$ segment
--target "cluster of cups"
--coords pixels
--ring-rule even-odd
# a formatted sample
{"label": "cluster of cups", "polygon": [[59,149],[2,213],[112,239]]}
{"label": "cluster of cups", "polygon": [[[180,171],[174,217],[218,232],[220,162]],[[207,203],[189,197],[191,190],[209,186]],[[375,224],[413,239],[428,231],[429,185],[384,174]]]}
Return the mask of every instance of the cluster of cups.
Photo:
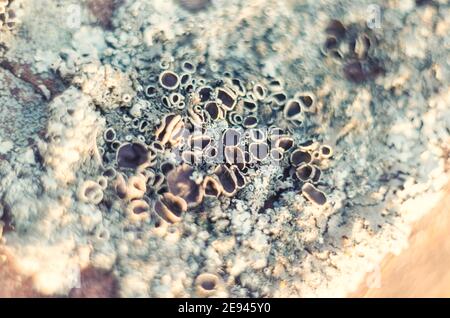
{"label": "cluster of cups", "polygon": [[[262,165],[280,165],[284,176],[296,180],[304,197],[316,205],[324,205],[327,201],[325,194],[317,188],[325,164],[333,155],[332,147],[312,141],[298,142],[292,137],[291,128],[302,124],[304,113],[314,112],[316,104],[315,96],[309,92],[297,93],[289,100],[280,81],[273,79],[265,83],[246,83],[228,74],[221,80],[214,80],[209,83],[201,76],[193,77],[197,70],[193,63],[183,62],[181,76],[165,67],[156,80],[158,84],[146,86],[144,92],[149,100],[160,101],[162,109],[166,108],[165,114],[155,128],[139,116],[135,118],[142,138],[120,141],[113,126],[105,130],[104,139],[115,153],[114,164],[104,172],[104,176],[111,180],[117,195],[127,203],[127,212],[137,220],[153,218],[155,227],[180,222],[185,211],[196,208],[207,198],[232,197],[244,188]],[[261,118],[259,108],[268,105],[277,111],[278,121],[271,122]]]}

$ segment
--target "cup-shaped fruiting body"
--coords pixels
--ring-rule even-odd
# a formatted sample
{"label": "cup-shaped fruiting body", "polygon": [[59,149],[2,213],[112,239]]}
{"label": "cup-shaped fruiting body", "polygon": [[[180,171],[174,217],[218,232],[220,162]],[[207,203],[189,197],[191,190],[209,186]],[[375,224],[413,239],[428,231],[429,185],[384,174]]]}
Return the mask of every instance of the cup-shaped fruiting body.
{"label": "cup-shaped fruiting body", "polygon": [[283,111],[284,118],[288,120],[296,120],[302,117],[302,110],[300,101],[295,99],[290,99],[286,104]]}
{"label": "cup-shaped fruiting body", "polygon": [[213,96],[214,90],[209,86],[202,86],[204,87],[200,87],[197,91],[197,94],[200,102],[203,103],[211,100]]}
{"label": "cup-shaped fruiting body", "polygon": [[191,78],[192,80],[191,74],[187,73],[183,73],[180,77],[180,84],[181,88],[185,89],[187,85],[189,85],[191,82]]}
{"label": "cup-shaped fruiting body", "polygon": [[119,168],[126,168],[135,169],[140,168],[146,166],[149,162],[149,153],[146,146],[141,143],[124,143],[118,148],[116,155],[116,160]]}
{"label": "cup-shaped fruiting body", "polygon": [[237,101],[237,96],[228,88],[217,88],[216,91],[217,100],[221,101],[221,106],[224,110],[228,111],[232,110],[235,106]]}
{"label": "cup-shaped fruiting body", "polygon": [[292,137],[286,136],[280,136],[275,142],[275,148],[280,148],[284,150],[284,151],[288,151],[290,149],[294,146],[294,141]]}
{"label": "cup-shaped fruiting body", "polygon": [[192,74],[196,72],[196,66],[193,62],[189,61],[184,61],[182,65],[182,67],[183,71],[187,73]]}
{"label": "cup-shaped fruiting body", "polygon": [[269,90],[272,92],[279,92],[283,91],[284,83],[282,79],[280,78],[275,78],[270,81],[268,87],[269,85]]}
{"label": "cup-shaped fruiting body", "polygon": [[236,181],[237,188],[240,189],[244,188],[247,182],[246,177],[242,174],[241,170],[243,169],[239,169],[236,165],[232,165],[230,168],[231,170],[234,174]]}
{"label": "cup-shaped fruiting body", "polygon": [[255,113],[258,109],[258,106],[256,102],[252,100],[248,99],[244,99],[242,102],[242,107],[249,112]]}
{"label": "cup-shaped fruiting body", "polygon": [[186,201],[180,197],[172,194],[173,193],[168,192],[162,195],[155,203],[154,209],[157,214],[166,221],[170,223],[176,223],[181,221],[182,215],[185,211],[186,212],[188,207]]}
{"label": "cup-shaped fruiting body", "polygon": [[333,50],[334,50],[338,49],[339,41],[336,37],[332,35],[328,35],[322,47],[322,53],[326,56],[330,56],[330,52]]}
{"label": "cup-shaped fruiting body", "polygon": [[203,200],[204,190],[201,185],[197,184],[194,180],[190,180],[194,172],[194,168],[185,163],[184,163],[178,167],[170,172],[167,176],[167,183],[170,193],[183,199],[186,201],[188,207],[191,208],[198,206]]}
{"label": "cup-shaped fruiting body", "polygon": [[314,174],[311,179],[311,182],[314,183],[318,183],[320,180],[322,172],[320,168],[316,166],[314,166]]}
{"label": "cup-shaped fruiting body", "polygon": [[160,126],[155,133],[156,139],[163,145],[170,143],[172,146],[176,144],[180,141],[181,135],[184,128],[184,124],[180,115],[173,114],[169,114],[164,117]]}
{"label": "cup-shaped fruiting body", "polygon": [[163,144],[160,143],[162,142],[157,141],[153,141],[150,146],[150,150],[151,149],[156,153],[160,153],[164,152],[164,148]]}
{"label": "cup-shaped fruiting body", "polygon": [[234,111],[229,111],[227,117],[228,120],[231,125],[238,125],[242,124],[243,120],[242,116],[238,113]]}
{"label": "cup-shaped fruiting body", "polygon": [[267,94],[267,90],[263,84],[258,83],[253,86],[253,93],[256,99],[259,100],[263,100],[266,98]]}
{"label": "cup-shaped fruiting body", "polygon": [[228,197],[233,197],[236,192],[238,187],[237,186],[237,181],[235,176],[233,172],[225,165],[219,165],[218,167],[217,165],[215,172],[222,187],[222,194],[223,194]]}
{"label": "cup-shaped fruiting body", "polygon": [[249,145],[249,152],[253,159],[257,161],[261,161],[265,159],[266,159],[269,154],[269,147],[267,143],[263,142],[254,142]]}
{"label": "cup-shaped fruiting body", "polygon": [[107,129],[106,129],[103,135],[106,142],[113,142],[116,138],[116,134],[115,130],[111,127]]}
{"label": "cup-shaped fruiting body", "polygon": [[204,159],[208,161],[208,162],[212,162],[217,158],[218,152],[217,148],[213,146],[211,146],[204,150]]}
{"label": "cup-shaped fruiting body", "polygon": [[296,99],[300,102],[302,111],[307,112],[314,112],[316,107],[316,99],[315,95],[311,92],[300,92],[295,95]]}
{"label": "cup-shaped fruiting body", "polygon": [[302,193],[306,198],[307,199],[314,204],[320,206],[324,205],[327,201],[325,194],[321,191],[316,188],[313,184],[309,183],[305,183],[302,187]]}
{"label": "cup-shaped fruiting body", "polygon": [[338,20],[331,20],[328,24],[325,30],[326,33],[335,37],[339,40],[345,37],[346,31],[346,29],[342,23]]}
{"label": "cup-shaped fruiting body", "polygon": [[272,148],[270,151],[270,157],[274,162],[278,162],[282,160],[283,158],[284,150],[280,148]]}
{"label": "cup-shaped fruiting body", "polygon": [[163,219],[155,210],[151,215],[152,225],[153,223],[153,228],[151,229],[151,233],[159,237],[163,237],[167,234],[167,230],[170,224],[170,223]]}
{"label": "cup-shaped fruiting body", "polygon": [[316,150],[319,146],[319,143],[312,140],[309,140],[302,142],[298,145],[299,149],[303,150],[304,151],[308,151],[308,152]]}
{"label": "cup-shaped fruiting body", "polygon": [[321,152],[318,150],[316,150],[311,152],[312,162],[313,163],[317,164],[320,163],[321,159],[322,159]]}
{"label": "cup-shaped fruiting body", "polygon": [[217,103],[218,102],[210,101],[212,102],[207,102],[204,107],[206,112],[211,120],[215,121],[223,118],[223,112],[222,110]]}
{"label": "cup-shaped fruiting body", "polygon": [[126,198],[127,194],[127,183],[122,173],[117,173],[116,178],[114,184],[114,189],[119,198],[124,199]]}
{"label": "cup-shaped fruiting body", "polygon": [[114,140],[111,144],[111,148],[112,150],[117,151],[120,147],[123,144],[120,141],[116,140]]}
{"label": "cup-shaped fruiting body", "polygon": [[134,222],[147,221],[150,219],[150,207],[148,203],[144,200],[140,199],[138,200],[133,200],[129,202],[126,211],[127,211],[127,215],[130,220]]}
{"label": "cup-shaped fruiting body", "polygon": [[151,190],[154,192],[158,192],[163,185],[166,179],[164,175],[161,173],[155,173],[153,177],[148,179],[147,183],[149,190]]}
{"label": "cup-shaped fruiting body", "polygon": [[245,117],[242,123],[243,127],[248,128],[255,128],[258,124],[258,119],[257,117],[253,115],[250,115]]}
{"label": "cup-shaped fruiting body", "polygon": [[83,202],[94,204],[98,204],[102,201],[103,197],[103,189],[98,183],[91,180],[86,180],[80,187],[78,191],[78,198]]}
{"label": "cup-shaped fruiting body", "polygon": [[312,158],[310,153],[306,151],[303,151],[303,149],[299,148],[295,150],[294,150],[291,155],[290,157],[290,161],[292,165],[296,167],[302,164],[307,164],[311,163]]}
{"label": "cup-shaped fruiting body", "polygon": [[319,150],[321,157],[327,159],[333,156],[333,150],[331,146],[325,145],[321,145],[323,146],[320,146]]}
{"label": "cup-shaped fruiting body", "polygon": [[307,164],[302,164],[296,168],[296,172],[295,173],[298,179],[305,182],[311,180],[315,173],[315,168],[313,165]]}
{"label": "cup-shaped fruiting body", "polygon": [[174,106],[176,106],[184,100],[184,96],[179,93],[175,92],[169,95],[169,99],[170,103]]}
{"label": "cup-shaped fruiting body", "polygon": [[160,170],[164,176],[165,175],[166,175],[175,168],[175,164],[169,161],[165,161],[160,164]]}
{"label": "cup-shaped fruiting body", "polygon": [[195,285],[197,293],[200,297],[209,297],[215,295],[220,287],[220,280],[218,276],[214,274],[208,273],[203,273],[198,276],[195,281]]}
{"label": "cup-shaped fruiting body", "polygon": [[137,174],[139,175],[132,176],[128,179],[127,186],[127,193],[126,197],[130,200],[137,199],[141,199],[144,195],[147,189],[146,184],[146,178],[141,174]]}
{"label": "cup-shaped fruiting body", "polygon": [[108,185],[108,181],[107,177],[106,177],[102,175],[103,176],[101,176],[97,178],[97,182],[100,186],[103,189],[101,190],[105,190],[106,189]]}
{"label": "cup-shaped fruiting body", "polygon": [[276,108],[282,106],[286,103],[287,99],[287,96],[285,92],[284,91],[280,91],[272,94],[271,99],[273,101],[272,106]]}
{"label": "cup-shaped fruiting body", "polygon": [[145,87],[144,91],[146,96],[149,97],[154,97],[156,95],[157,91],[156,87],[153,85],[149,85]]}
{"label": "cup-shaped fruiting body", "polygon": [[174,72],[167,70],[161,73],[159,77],[159,82],[162,87],[168,90],[174,90],[179,86],[180,80],[179,76]]}
{"label": "cup-shaped fruiting body", "polygon": [[211,176],[206,176],[203,181],[203,187],[205,192],[205,196],[215,197],[219,197],[222,192],[222,187],[220,183],[215,177]]}
{"label": "cup-shaped fruiting body", "polygon": [[117,173],[116,169],[113,167],[106,167],[103,172],[102,175],[106,177],[108,180],[112,180],[116,178]]}
{"label": "cup-shaped fruiting body", "polygon": [[244,85],[240,79],[238,78],[232,78],[231,81],[231,87],[230,87],[236,95],[241,96],[241,97],[246,95],[247,91]]}
{"label": "cup-shaped fruiting body", "polygon": [[226,146],[224,149],[224,155],[226,162],[230,165],[236,165],[239,169],[243,169],[245,166],[245,162],[246,164],[244,153],[242,149],[240,147],[236,146]]}

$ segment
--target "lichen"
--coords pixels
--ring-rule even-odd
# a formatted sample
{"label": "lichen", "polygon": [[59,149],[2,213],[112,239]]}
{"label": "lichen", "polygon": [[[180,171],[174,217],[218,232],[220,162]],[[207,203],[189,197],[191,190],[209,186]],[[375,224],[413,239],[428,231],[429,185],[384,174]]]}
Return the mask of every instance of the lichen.
{"label": "lichen", "polygon": [[[17,261],[17,271],[30,278],[34,288],[44,295],[75,295],[92,268],[104,274],[119,296],[166,297],[209,296],[254,297],[293,296],[343,296],[360,282],[364,274],[388,252],[397,252],[406,245],[410,222],[427,211],[425,201],[435,202],[448,178],[448,155],[441,146],[448,143],[449,110],[448,75],[448,6],[419,6],[374,1],[383,7],[383,28],[366,28],[366,2],[339,1],[339,5],[311,1],[301,4],[296,1],[118,1],[103,14],[90,0],[88,8],[81,5],[80,28],[73,28],[64,20],[70,5],[80,5],[80,1],[45,1],[37,6],[30,0],[16,0],[24,9],[18,32],[6,32],[0,68],[0,102],[9,107],[1,107],[0,148],[0,225],[3,229],[2,244]],[[340,64],[323,51],[323,43],[330,45],[330,34],[340,39],[335,44],[348,50]],[[364,33],[376,39],[375,51],[366,50]],[[330,27],[330,21],[340,19],[345,33]],[[384,73],[371,72],[373,66],[383,65]],[[53,87],[57,79],[62,85]]]}

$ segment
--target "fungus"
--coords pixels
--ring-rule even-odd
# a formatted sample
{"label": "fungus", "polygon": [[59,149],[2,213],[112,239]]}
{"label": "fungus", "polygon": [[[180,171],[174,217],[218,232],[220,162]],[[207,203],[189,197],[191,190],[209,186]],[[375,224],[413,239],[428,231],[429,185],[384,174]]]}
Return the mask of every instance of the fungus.
{"label": "fungus", "polygon": [[275,148],[280,148],[284,150],[284,151],[288,151],[289,149],[293,147],[294,143],[294,139],[288,136],[280,136],[275,142]]}
{"label": "fungus", "polygon": [[200,296],[206,297],[214,295],[216,293],[219,286],[219,280],[218,276],[210,273],[203,273],[196,278],[195,283],[196,288],[197,292]]}
{"label": "fungus", "polygon": [[256,116],[250,115],[251,116],[247,116],[243,121],[242,125],[246,128],[255,128],[257,126],[258,122],[258,120]]}
{"label": "fungus", "polygon": [[331,20],[327,26],[325,30],[326,33],[335,37],[338,39],[340,39],[344,38],[346,33],[346,29],[342,23],[338,20]]}
{"label": "fungus", "polygon": [[205,196],[215,197],[219,197],[222,191],[222,187],[218,180],[212,176],[206,176],[203,181],[203,187],[205,192]]}
{"label": "fungus", "polygon": [[284,116],[287,120],[293,120],[299,118],[302,109],[299,101],[294,99],[287,102],[283,112]]}
{"label": "fungus", "polygon": [[200,102],[205,102],[211,99],[212,98],[213,90],[211,87],[207,86],[199,88],[198,93],[197,93],[200,99]]}
{"label": "fungus", "polygon": [[131,220],[135,222],[138,221],[149,220],[150,218],[150,207],[148,203],[146,201],[142,200],[133,200],[128,204],[127,209],[127,214],[130,219]]}
{"label": "fungus", "polygon": [[199,185],[191,179],[194,169],[184,162],[183,164],[168,173],[167,178],[167,182],[168,188],[170,193],[181,198],[185,200],[189,208],[197,207],[202,201],[204,193],[204,189]]}
{"label": "fungus", "polygon": [[145,94],[147,97],[151,97],[155,96],[157,92],[156,87],[152,85],[148,85],[147,87],[146,85],[145,91],[144,89],[145,93]]}
{"label": "fungus", "polygon": [[310,183],[305,183],[302,187],[301,193],[311,202],[316,205],[323,206],[327,201],[325,194],[322,191],[318,190],[315,186]]}
{"label": "fungus", "polygon": [[156,130],[155,135],[157,140],[163,145],[169,142],[172,146],[179,142],[183,128],[184,128],[184,124],[180,115],[172,114],[167,114],[164,118],[160,127]]}
{"label": "fungus", "polygon": [[223,165],[220,165],[216,167],[215,173],[217,176],[221,185],[223,191],[222,192],[225,196],[229,197],[233,196],[236,192],[237,188],[237,181],[235,176],[232,172],[227,166]]}
{"label": "fungus", "polygon": [[314,175],[315,171],[315,169],[312,165],[308,164],[303,164],[298,167],[297,168],[295,173],[299,180],[300,179],[302,181],[307,181],[311,179]]}
{"label": "fungus", "polygon": [[323,158],[327,159],[333,156],[333,151],[331,147],[327,145],[322,145],[321,147],[320,145],[319,151],[322,157]]}
{"label": "fungus", "polygon": [[134,175],[136,176],[131,176],[128,180],[127,184],[126,197],[130,200],[137,199],[141,199],[144,195],[146,191],[146,181],[144,176],[142,175]]}
{"label": "fungus", "polygon": [[272,148],[270,152],[270,156],[273,161],[277,162],[282,160],[283,158],[283,154],[284,150],[280,148]]}
{"label": "fungus", "polygon": [[205,104],[205,110],[209,116],[213,121],[223,118],[223,114],[221,109],[216,102],[207,102],[209,103]]}
{"label": "fungus", "polygon": [[175,90],[179,85],[180,81],[179,77],[176,73],[167,70],[167,71],[162,72],[159,77],[159,81],[160,85],[166,89],[171,90]]}
{"label": "fungus", "polygon": [[103,136],[104,136],[104,140],[107,142],[113,142],[116,138],[116,133],[114,129],[110,127],[111,128],[106,129]]}
{"label": "fungus", "polygon": [[292,165],[296,167],[304,163],[308,164],[310,163],[312,159],[310,153],[308,152],[306,152],[301,149],[296,149],[296,150],[292,152],[290,159]]}
{"label": "fungus", "polygon": [[302,93],[297,93],[296,96],[299,100],[301,103],[302,110],[306,112],[313,112],[315,109],[315,95],[309,92],[300,92]]}
{"label": "fungus", "polygon": [[257,109],[257,103],[251,100],[244,100],[243,103],[243,107],[250,112],[255,112]]}
{"label": "fungus", "polygon": [[231,168],[231,170],[234,174],[236,180],[236,184],[239,189],[240,189],[244,188],[247,182],[245,177],[242,173],[240,168],[238,166],[234,165],[232,165]]}
{"label": "fungus", "polygon": [[103,197],[103,190],[102,188],[98,183],[91,180],[88,180],[83,183],[79,189],[78,194],[78,198],[82,201],[87,203],[98,204],[102,201]]}
{"label": "fungus", "polygon": [[162,195],[155,203],[154,209],[157,214],[166,221],[170,223],[176,223],[181,221],[181,217],[184,212],[186,212],[188,207],[186,201],[180,197],[176,196],[169,192]]}
{"label": "fungus", "polygon": [[187,72],[188,73],[195,73],[196,69],[196,67],[192,62],[188,61],[184,61],[182,67],[183,71]]}
{"label": "fungus", "polygon": [[121,168],[126,168],[135,169],[142,166],[149,161],[149,154],[146,146],[140,143],[126,143],[121,145],[117,152],[116,158],[118,166]]}
{"label": "fungus", "polygon": [[253,88],[253,92],[257,100],[261,100],[265,99],[266,95],[266,88],[261,84],[255,84]]}
{"label": "fungus", "polygon": [[232,110],[234,107],[236,103],[236,96],[228,89],[222,88],[218,88],[216,92],[217,98],[217,99],[221,101],[221,107],[225,109],[226,110]]}

